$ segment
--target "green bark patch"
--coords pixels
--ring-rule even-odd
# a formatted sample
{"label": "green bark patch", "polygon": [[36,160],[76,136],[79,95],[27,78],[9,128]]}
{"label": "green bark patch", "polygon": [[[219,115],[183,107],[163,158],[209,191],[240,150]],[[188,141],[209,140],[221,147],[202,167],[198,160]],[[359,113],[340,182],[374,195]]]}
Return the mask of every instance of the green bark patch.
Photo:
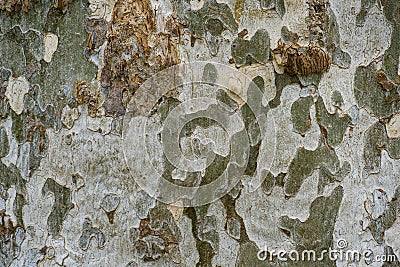
{"label": "green bark patch", "polygon": [[367,173],[378,173],[381,168],[381,155],[383,150],[386,150],[391,158],[400,159],[400,138],[388,138],[384,123],[378,122],[374,124],[366,131],[364,141],[364,147],[363,156],[365,164],[364,169]]}
{"label": "green bark patch", "polygon": [[[259,153],[259,149],[261,142],[261,134],[260,127],[258,123],[255,115],[247,103],[241,107],[241,112],[242,116],[245,126],[246,131],[250,141],[250,147],[249,156],[246,169],[244,174],[252,176],[255,172],[257,168],[257,160]],[[258,98],[259,92],[264,93],[264,81],[262,77],[258,76],[253,79],[253,80],[247,92],[248,97],[248,101],[261,106],[261,99]]]}
{"label": "green bark patch", "polygon": [[259,248],[255,244],[251,242],[248,242],[242,245],[241,245],[239,250],[238,255],[235,266],[238,267],[245,267],[249,266],[256,267],[262,267],[277,266],[274,264],[269,264],[267,260],[263,261],[258,259],[257,255],[259,251]]}
{"label": "green bark patch", "polygon": [[26,192],[26,181],[22,178],[18,169],[15,165],[12,164],[8,167],[0,161],[0,184],[6,192],[10,187],[15,187],[16,191],[16,197],[14,201],[13,211],[16,217],[17,221],[17,226],[24,227],[22,210],[24,205],[26,204],[26,199],[25,201],[24,195]]}
{"label": "green bark patch", "polygon": [[349,68],[351,63],[351,57],[348,53],[343,51],[340,46],[340,36],[339,27],[334,13],[330,7],[328,10],[329,18],[329,22],[326,35],[325,44],[328,50],[331,54],[332,62],[341,68]]}
{"label": "green bark patch", "polygon": [[332,94],[332,105],[336,107],[341,107],[343,105],[344,101],[342,96],[340,92],[338,91],[334,91]]}
{"label": "green bark patch", "polygon": [[222,41],[221,34],[224,30],[228,30],[233,33],[236,33],[238,29],[238,25],[233,15],[232,11],[226,3],[219,3],[215,0],[206,0],[202,8],[198,10],[189,10],[183,0],[174,5],[181,22],[185,25],[187,25],[192,34],[192,47],[197,38],[204,38],[212,55],[216,55],[218,51],[219,46]]}
{"label": "green bark patch", "polygon": [[[302,222],[298,219],[293,219],[286,216],[281,217],[278,223],[278,227],[293,240],[296,245],[296,249],[299,253],[301,258],[301,255],[304,250],[314,250],[316,255],[315,257],[318,258],[323,250],[329,250],[332,246],[334,227],[338,211],[340,207],[343,195],[343,188],[339,186],[332,191],[331,195],[317,197],[312,203],[310,207],[310,217],[304,222]],[[302,261],[302,266],[336,266],[334,261],[332,261],[327,256],[321,261]],[[290,266],[297,266],[298,262],[288,262]]]}
{"label": "green bark patch", "polygon": [[399,18],[400,10],[400,2],[397,0],[388,0],[386,4],[383,9],[383,14],[384,12],[386,18],[392,26],[392,33],[390,47],[386,51],[383,57],[383,62],[384,70],[390,79],[394,81],[396,79],[398,84],[400,81],[398,74],[399,59],[400,53],[400,41],[399,43],[400,35],[400,22]]}
{"label": "green bark patch", "polygon": [[95,65],[86,60],[84,55],[85,47],[88,35],[83,23],[76,23],[76,21],[83,21],[88,14],[88,10],[81,5],[80,1],[74,1],[69,7],[65,14],[60,13],[55,8],[54,13],[50,12],[48,16],[47,30],[54,33],[57,33],[59,42],[57,49],[53,55],[52,60],[48,65],[43,61],[42,68],[42,75],[37,75],[32,78],[31,83],[37,83],[40,87],[40,95],[39,102],[42,110],[48,105],[59,106],[59,97],[60,91],[63,91],[71,95],[76,82],[84,80],[89,81],[96,77],[97,70]]}
{"label": "green bark patch", "polygon": [[31,172],[39,167],[41,159],[45,156],[49,143],[48,137],[46,133],[46,129],[51,128],[57,128],[57,123],[60,117],[58,117],[62,110],[55,111],[54,106],[49,106],[44,110],[41,109],[34,97],[36,97],[34,92],[30,92],[25,97],[24,111],[19,115],[12,111],[11,112],[12,125],[11,130],[17,142],[21,144],[26,142],[30,142],[29,163],[29,167]]}
{"label": "green bark patch", "polygon": [[360,108],[365,108],[379,118],[386,118],[400,111],[400,96],[397,90],[392,90],[388,92],[384,91],[381,85],[376,81],[376,75],[378,70],[375,63],[371,63],[371,64],[365,67],[362,66],[357,68],[355,75],[354,82],[354,95],[356,99],[357,103]]}
{"label": "green bark patch", "polygon": [[259,29],[250,40],[246,40],[238,37],[232,42],[231,49],[232,56],[237,67],[241,67],[241,66],[253,63],[257,63],[264,64],[269,60],[270,50],[270,40],[268,32],[263,29]]}
{"label": "green bark patch", "polygon": [[[284,191],[287,196],[295,196],[298,192],[305,179],[311,175],[316,169],[320,169],[320,175],[319,179],[320,187],[321,188],[329,182],[336,180],[339,181],[343,178],[342,176],[348,173],[350,167],[348,163],[343,164],[343,168],[340,168],[340,162],[334,150],[326,145],[325,146],[321,140],[319,147],[315,150],[308,150],[303,147],[298,149],[291,163],[290,163],[288,172],[284,180]],[[327,175],[328,172],[331,175]]]}
{"label": "green bark patch", "polygon": [[104,234],[97,227],[93,227],[92,222],[89,218],[85,218],[83,224],[82,229],[82,233],[80,237],[78,242],[81,249],[86,251],[89,248],[91,240],[94,236],[97,242],[97,248],[103,248],[105,245],[106,239]]}
{"label": "green bark patch", "polygon": [[60,235],[62,229],[62,225],[68,213],[75,205],[71,202],[71,191],[70,189],[59,184],[54,180],[49,178],[46,181],[42,189],[42,195],[47,195],[48,193],[52,193],[55,199],[53,205],[52,210],[47,220],[47,225],[49,233],[56,237]]}
{"label": "green bark patch", "polygon": [[260,0],[260,5],[262,10],[275,10],[280,17],[282,18],[285,14],[286,13],[285,2],[284,0]]}
{"label": "green bark patch", "polygon": [[359,12],[356,17],[356,25],[361,27],[364,26],[366,19],[368,13],[370,8],[374,6],[376,4],[376,0],[361,0],[361,8]]}
{"label": "green bark patch", "polygon": [[8,100],[5,96],[6,91],[8,84],[9,77],[11,76],[11,71],[4,68],[0,67],[0,121],[3,119],[7,118],[9,114],[9,107]]}
{"label": "green bark patch", "polygon": [[298,43],[299,37],[300,36],[296,33],[289,30],[287,26],[283,26],[281,30],[281,36],[284,43],[290,43],[288,42],[294,43]]}
{"label": "green bark patch", "polygon": [[299,80],[298,76],[292,75],[286,74],[288,73],[284,73],[282,74],[275,74],[275,81],[276,93],[274,98],[270,102],[269,100],[268,106],[272,109],[278,107],[281,103],[280,97],[281,97],[283,89],[287,86],[293,84],[300,84],[300,80]]}
{"label": "green bark patch", "polygon": [[321,96],[319,96],[315,104],[316,108],[316,119],[318,124],[323,127],[322,132],[326,131],[327,137],[327,142],[328,146],[332,147],[336,147],[340,145],[343,140],[344,134],[347,128],[351,122],[351,117],[347,115],[341,116],[337,111],[333,114],[330,114],[327,110]]}
{"label": "green bark patch", "polygon": [[[199,267],[212,267],[212,259],[216,253],[213,248],[212,241],[216,242],[215,241],[219,242],[219,237],[214,229],[209,229],[208,235],[205,239],[204,233],[203,235],[204,224],[201,220],[205,219],[205,215],[208,209],[209,205],[204,205],[206,206],[202,206],[195,208],[193,207],[185,208],[184,214],[191,220],[192,228],[192,233],[196,241],[196,247],[198,251],[199,255],[199,260],[196,266]],[[203,225],[200,225],[201,222]],[[218,238],[217,240],[214,238]]]}
{"label": "green bark patch", "polygon": [[9,145],[8,136],[6,131],[4,127],[0,127],[0,158],[3,157],[7,156],[7,155],[9,152]]}
{"label": "green bark patch", "polygon": [[150,210],[148,218],[141,220],[139,227],[130,229],[130,239],[133,244],[139,258],[148,261],[155,261],[166,255],[177,255],[181,254],[177,245],[183,239],[180,231],[173,218],[171,213],[163,203],[158,203],[154,208]]}
{"label": "green bark patch", "polygon": [[108,218],[110,224],[113,224],[114,222],[114,216],[116,209],[117,209],[120,202],[120,197],[115,194],[111,193],[110,194],[106,194],[103,198],[101,202],[101,207],[105,212]]}
{"label": "green bark patch", "polygon": [[[215,0],[206,0],[203,7],[198,10],[189,10],[184,14],[184,18],[189,21],[189,29],[198,37],[204,36],[207,30],[206,25],[208,25],[207,21],[210,19],[215,19],[221,21],[222,25],[232,32],[237,32],[237,23],[233,16],[232,12],[228,5],[223,3],[219,3]],[[217,32],[221,33],[220,28]]]}
{"label": "green bark patch", "polygon": [[303,136],[304,136],[306,132],[310,129],[311,125],[310,109],[313,104],[314,104],[313,98],[312,96],[308,96],[304,98],[300,98],[293,103],[291,107],[291,116],[294,129],[294,131],[298,133]]}
{"label": "green bark patch", "polygon": [[25,75],[28,80],[33,72],[39,71],[40,67],[39,60],[43,58],[44,52],[44,43],[42,34],[34,30],[30,30],[22,32],[21,26],[17,25],[8,30],[2,35],[0,35],[0,65],[11,70],[12,70],[14,77]]}
{"label": "green bark patch", "polygon": [[[235,198],[230,195],[225,195],[225,196],[221,198],[221,202],[222,202],[226,210],[227,215],[227,219],[225,225],[225,231],[233,238],[241,244],[243,244],[250,241],[247,233],[246,230],[243,219],[236,211],[235,206],[236,208],[236,199],[238,198]],[[241,190],[241,188],[240,187],[238,194],[240,194]],[[234,227],[231,226],[234,225]]]}
{"label": "green bark patch", "polygon": [[264,193],[269,195],[270,193],[271,195],[272,190],[275,185],[283,187],[284,185],[284,179],[286,175],[286,173],[280,173],[276,176],[274,176],[271,172],[264,170],[262,170],[262,176],[265,177],[261,185],[261,188]]}
{"label": "green bark patch", "polygon": [[380,244],[384,244],[384,239],[385,231],[391,227],[392,227],[396,220],[400,214],[400,187],[397,187],[394,195],[392,199],[388,202],[385,210],[381,216],[374,220],[370,221],[368,228],[371,232],[372,235],[376,242]]}
{"label": "green bark patch", "polygon": [[15,165],[11,164],[10,165],[9,167],[4,164],[0,161],[0,184],[3,185],[4,189],[7,190],[11,187],[14,186],[18,194],[24,194],[25,192],[26,181],[22,178],[18,169]]}
{"label": "green bark patch", "polygon": [[276,0],[276,10],[278,14],[281,18],[286,14],[285,1],[283,0]]}

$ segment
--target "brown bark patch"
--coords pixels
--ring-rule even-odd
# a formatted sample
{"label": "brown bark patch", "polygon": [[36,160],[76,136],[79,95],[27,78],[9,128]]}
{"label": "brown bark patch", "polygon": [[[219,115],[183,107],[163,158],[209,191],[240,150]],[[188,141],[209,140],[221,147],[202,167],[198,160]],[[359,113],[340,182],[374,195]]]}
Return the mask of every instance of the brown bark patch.
{"label": "brown bark patch", "polygon": [[104,56],[104,61],[105,65],[100,77],[102,87],[106,88],[106,99],[104,106],[107,115],[119,116],[124,114],[125,110],[124,102],[128,102],[130,98],[140,86],[143,82],[159,71],[176,64],[179,62],[176,47],[176,42],[172,37],[170,33],[161,33],[157,32],[155,12],[149,0],[118,0],[114,7],[112,19],[108,34],[108,43],[105,49]]}

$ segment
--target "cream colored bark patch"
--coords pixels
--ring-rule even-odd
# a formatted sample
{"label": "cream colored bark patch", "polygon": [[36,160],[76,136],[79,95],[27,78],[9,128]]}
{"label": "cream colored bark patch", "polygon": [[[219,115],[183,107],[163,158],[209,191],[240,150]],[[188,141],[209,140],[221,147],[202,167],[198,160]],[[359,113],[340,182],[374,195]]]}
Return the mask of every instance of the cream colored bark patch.
{"label": "cream colored bark patch", "polygon": [[99,18],[104,19],[108,22],[110,22],[112,18],[112,14],[115,3],[115,1],[113,0],[89,0],[89,8],[92,12],[90,15],[91,18]]}
{"label": "cream colored bark patch", "polygon": [[190,2],[191,10],[197,10],[201,9],[204,5],[204,0],[191,0]]}
{"label": "cream colored bark patch", "polygon": [[68,105],[63,108],[62,113],[61,120],[63,124],[68,128],[66,129],[70,129],[73,127],[74,123],[74,121],[78,119],[80,115],[78,108],[70,108]]}
{"label": "cream colored bark patch", "polygon": [[24,97],[27,92],[28,94],[29,88],[29,82],[27,81],[25,77],[21,76],[22,77],[14,78],[10,78],[6,91],[6,97],[8,98],[10,106],[15,112],[18,115],[22,113],[24,106]]}
{"label": "cream colored bark patch", "polygon": [[400,113],[394,115],[390,121],[386,124],[386,128],[387,132],[389,138],[399,138],[400,136]]}
{"label": "cream colored bark patch", "polygon": [[171,213],[175,222],[179,221],[180,218],[183,214],[184,208],[182,206],[182,202],[180,201],[177,202],[179,203],[175,203],[173,204],[167,205],[167,208]]}
{"label": "cream colored bark patch", "polygon": [[44,57],[44,61],[49,62],[47,63],[51,62],[53,54],[57,50],[58,44],[58,36],[52,33],[46,33],[44,36],[45,53]]}

